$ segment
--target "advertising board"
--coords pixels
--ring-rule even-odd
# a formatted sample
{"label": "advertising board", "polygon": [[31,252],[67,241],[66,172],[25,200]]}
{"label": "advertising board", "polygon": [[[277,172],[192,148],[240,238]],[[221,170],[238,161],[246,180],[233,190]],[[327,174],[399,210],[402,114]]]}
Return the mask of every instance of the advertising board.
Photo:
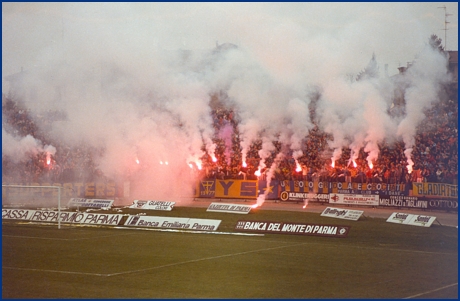
{"label": "advertising board", "polygon": [[252,207],[253,206],[247,205],[230,204],[226,203],[211,203],[207,209],[206,211],[211,212],[223,212],[230,213],[243,214],[247,214],[251,211]]}
{"label": "advertising board", "polygon": [[358,210],[338,209],[340,208],[327,207],[321,214],[321,216],[337,218],[357,221],[361,216],[364,212],[365,211]]}
{"label": "advertising board", "polygon": [[378,206],[379,204],[379,196],[377,195],[365,195],[345,194],[330,194],[329,197],[329,203],[332,204],[342,204],[353,205],[374,206]]}
{"label": "advertising board", "polygon": [[251,221],[239,220],[235,226],[235,230],[239,231],[268,233],[277,234],[289,234],[313,236],[340,237],[347,237],[350,227],[348,226],[331,225],[313,224],[299,223],[281,222],[259,221]]}

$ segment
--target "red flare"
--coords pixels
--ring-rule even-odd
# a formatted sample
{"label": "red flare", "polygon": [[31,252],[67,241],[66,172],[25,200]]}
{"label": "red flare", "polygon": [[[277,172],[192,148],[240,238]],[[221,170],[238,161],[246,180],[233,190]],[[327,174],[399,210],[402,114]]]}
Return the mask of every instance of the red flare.
{"label": "red flare", "polygon": [[353,160],[353,165],[356,169],[357,166],[357,163]]}
{"label": "red flare", "polygon": [[247,167],[247,163],[245,162],[243,162],[242,165],[243,167]]}
{"label": "red flare", "polygon": [[369,164],[369,168],[372,169],[373,169],[373,165],[371,161]]}
{"label": "red flare", "polygon": [[335,166],[335,162],[333,159],[332,162],[331,167],[334,168]]}
{"label": "red flare", "polygon": [[212,156],[212,160],[213,162],[217,162],[217,158],[214,156]]}
{"label": "red flare", "polygon": [[257,204],[255,204],[250,207],[255,208],[256,208],[260,205]]}
{"label": "red flare", "polygon": [[298,172],[302,171],[302,168],[298,162],[296,160],[296,172]]}
{"label": "red flare", "polygon": [[409,174],[411,174],[413,170],[411,165],[407,165],[408,173]]}
{"label": "red flare", "polygon": [[138,158],[135,159],[135,160],[138,165],[140,162]]}
{"label": "red flare", "polygon": [[260,169],[258,170],[254,173],[258,178],[261,174],[261,173]]}

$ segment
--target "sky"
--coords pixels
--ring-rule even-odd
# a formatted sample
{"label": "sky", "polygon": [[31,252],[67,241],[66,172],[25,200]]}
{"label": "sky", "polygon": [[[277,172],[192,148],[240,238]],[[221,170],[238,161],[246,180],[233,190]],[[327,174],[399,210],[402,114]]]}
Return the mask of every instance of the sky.
{"label": "sky", "polygon": [[[405,142],[408,165],[412,166],[411,156],[416,128],[423,119],[423,109],[435,104],[439,85],[446,80],[445,58],[426,48],[429,37],[436,33],[446,43],[444,36],[445,5],[448,15],[447,50],[457,50],[458,23],[457,2],[294,3],[209,3],[120,3],[8,3],[2,2],[2,92],[7,95],[9,86],[5,76],[24,70],[29,74],[24,83],[33,94],[28,106],[36,112],[58,109],[66,112],[67,120],[54,123],[48,134],[68,145],[76,144],[82,141],[105,152],[95,163],[106,174],[112,176],[131,170],[137,180],[139,197],[155,196],[165,198],[175,194],[164,189],[189,177],[189,162],[199,165],[203,155],[214,156],[216,146],[212,141],[213,137],[231,135],[227,130],[215,134],[209,103],[211,94],[225,90],[227,98],[222,101],[234,108],[238,118],[243,161],[252,142],[256,139],[262,139],[259,168],[274,170],[276,166],[266,166],[265,161],[274,150],[273,139],[278,139],[289,148],[294,158],[302,156],[302,140],[313,126],[308,107],[312,100],[311,93],[321,91],[317,112],[320,128],[335,137],[327,143],[334,152],[332,160],[340,155],[342,147],[349,147],[355,155],[363,147],[370,165],[378,155],[378,142],[400,139]],[[383,76],[386,64],[390,75],[397,74],[399,68],[417,59],[418,63],[408,80],[413,89],[406,95],[407,115],[395,121],[386,113],[391,103],[392,84]],[[22,149],[54,149],[31,137],[12,137],[2,128],[2,154],[19,157]],[[367,66],[374,55],[380,76],[376,79],[351,83],[346,79],[358,74]],[[224,43],[234,44],[239,48],[216,54],[211,51]],[[168,171],[157,163],[166,161],[170,163]],[[286,154],[279,154],[275,163]]]}

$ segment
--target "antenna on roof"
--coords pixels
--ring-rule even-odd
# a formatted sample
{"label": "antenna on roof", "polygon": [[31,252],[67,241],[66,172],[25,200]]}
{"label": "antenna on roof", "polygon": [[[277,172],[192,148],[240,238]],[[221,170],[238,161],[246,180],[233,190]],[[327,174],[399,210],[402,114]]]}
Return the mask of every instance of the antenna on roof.
{"label": "antenna on roof", "polygon": [[446,6],[445,5],[437,8],[443,8],[444,10],[444,29],[440,29],[445,31],[445,39],[444,41],[445,47],[444,47],[447,52],[447,24],[451,22],[449,22],[447,21],[447,17],[452,15],[453,14],[448,14],[446,10]]}

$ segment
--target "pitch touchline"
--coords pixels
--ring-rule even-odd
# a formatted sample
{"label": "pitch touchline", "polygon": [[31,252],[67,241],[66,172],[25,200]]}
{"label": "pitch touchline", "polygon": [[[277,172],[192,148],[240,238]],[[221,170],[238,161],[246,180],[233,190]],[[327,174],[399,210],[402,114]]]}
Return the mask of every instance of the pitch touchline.
{"label": "pitch touchline", "polygon": [[85,240],[110,237],[115,237],[129,235],[134,235],[138,233],[126,233],[128,234],[112,235],[108,235],[91,237],[77,238],[70,239],[66,238],[54,238],[34,237],[29,236],[11,235],[6,235],[2,234],[2,237],[24,238],[33,239],[52,240],[74,241]]}
{"label": "pitch touchline", "polygon": [[284,248],[295,246],[300,246],[308,243],[302,243],[300,244],[296,244],[292,245],[267,248],[249,251],[230,254],[223,255],[204,258],[174,263],[150,268],[134,270],[116,273],[106,274],[93,273],[81,272],[65,271],[53,270],[40,269],[26,268],[8,267],[2,266],[2,269],[20,270],[29,271],[46,272],[68,274],[75,274],[93,276],[108,277],[136,273],[168,267],[197,262],[202,261],[215,259],[234,256],[252,253],[262,251]]}
{"label": "pitch touchline", "polygon": [[404,298],[402,299],[409,299],[417,297],[428,294],[429,293],[435,292],[440,290],[448,288],[459,284],[457,283],[452,283],[454,284],[447,285],[443,287],[435,289],[418,294],[414,295]]}
{"label": "pitch touchline", "polygon": [[300,246],[308,243],[299,243],[301,244],[296,244],[285,246],[274,247],[248,251],[230,254],[216,256],[186,261],[175,263],[160,266],[149,268],[129,271],[109,274],[105,275],[108,276],[108,277],[135,273],[148,271],[162,268],[174,266],[191,263],[221,258],[241,255],[263,251],[278,249],[296,246]]}
{"label": "pitch touchline", "polygon": [[95,273],[79,272],[68,271],[50,270],[39,269],[27,268],[10,267],[6,267],[2,266],[2,269],[21,270],[29,271],[48,272],[54,273],[71,274],[85,275],[96,276],[107,276],[107,274],[99,274]]}

